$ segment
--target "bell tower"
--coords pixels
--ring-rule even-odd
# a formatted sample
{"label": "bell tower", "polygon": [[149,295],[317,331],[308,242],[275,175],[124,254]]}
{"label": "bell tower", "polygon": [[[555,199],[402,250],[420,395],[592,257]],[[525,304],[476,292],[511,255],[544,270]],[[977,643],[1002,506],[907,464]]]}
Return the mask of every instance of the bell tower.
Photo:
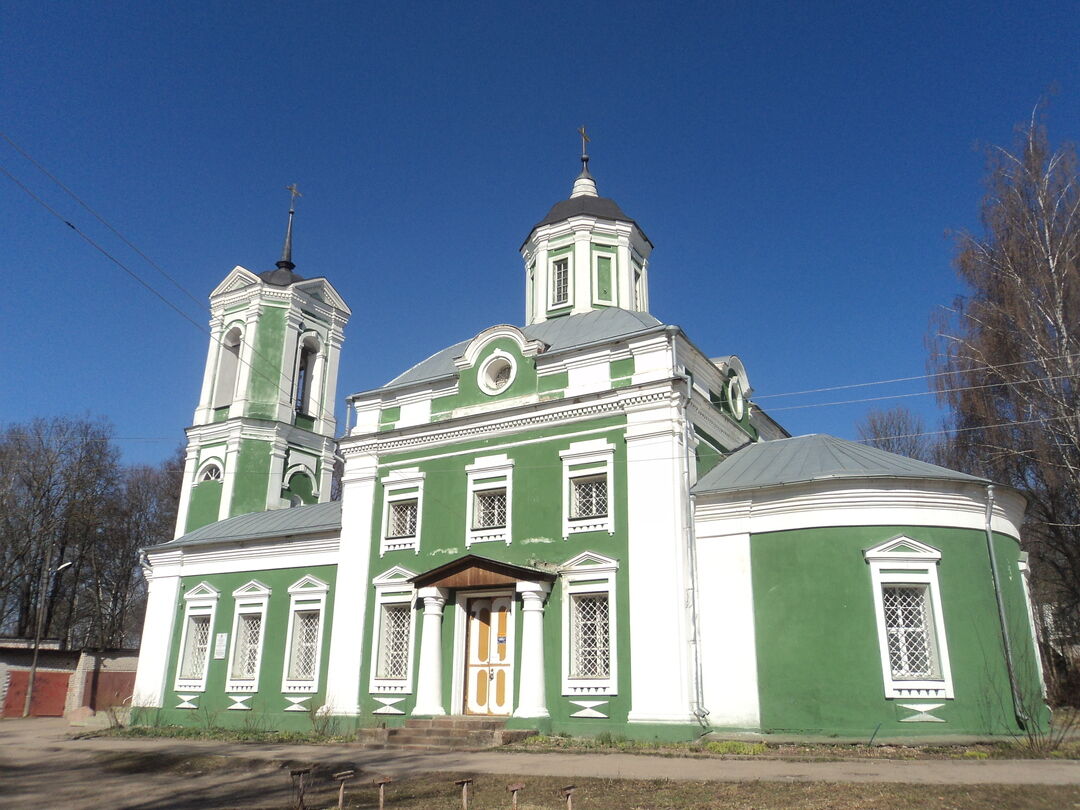
{"label": "bell tower", "polygon": [[555,204],[544,219],[535,225],[521,248],[526,274],[526,324],[540,323],[552,318],[611,307],[648,312],[648,264],[653,244],[634,220],[625,214],[614,200],[599,196],[595,180],[589,171],[588,138],[583,127],[578,131],[582,139],[581,172],[575,180],[569,198]]}
{"label": "bell tower", "polygon": [[296,197],[300,196],[295,185],[290,186],[291,200],[282,255],[275,269],[256,274],[237,265],[210,295],[211,334],[199,402],[187,433],[188,443],[176,531],[176,537],[222,519],[251,512],[328,501],[334,463],[336,423],[334,413],[339,358],[344,328],[352,312],[326,278],[306,279],[293,271],[292,236]]}

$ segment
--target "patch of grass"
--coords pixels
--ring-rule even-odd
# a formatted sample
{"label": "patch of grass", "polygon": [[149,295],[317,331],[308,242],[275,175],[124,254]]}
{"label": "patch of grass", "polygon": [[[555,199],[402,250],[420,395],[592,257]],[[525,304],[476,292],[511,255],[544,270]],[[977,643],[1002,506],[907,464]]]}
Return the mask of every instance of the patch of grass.
{"label": "patch of grass", "polygon": [[277,731],[251,726],[232,728],[163,725],[159,726],[137,726],[96,730],[79,735],[80,738],[105,737],[140,738],[163,738],[194,739],[249,743],[305,744],[319,744],[349,742],[355,739],[354,734],[323,734],[316,731],[303,732],[299,731]]}
{"label": "patch of grass", "polygon": [[767,747],[764,743],[749,743],[741,741],[725,740],[727,741],[709,741],[704,745],[705,750],[711,753],[723,755],[738,755],[749,756],[762,754],[766,751]]}

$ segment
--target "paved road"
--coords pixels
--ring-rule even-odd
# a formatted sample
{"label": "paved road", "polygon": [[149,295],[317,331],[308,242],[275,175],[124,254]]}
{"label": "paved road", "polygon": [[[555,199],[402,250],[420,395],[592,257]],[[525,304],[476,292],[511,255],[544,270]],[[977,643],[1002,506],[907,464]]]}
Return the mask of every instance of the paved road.
{"label": "paved road", "polygon": [[[178,793],[199,797],[198,807],[236,807],[239,795],[249,796],[257,783],[265,801],[275,801],[275,792],[266,793],[268,780],[281,787],[277,790],[284,798],[288,781],[281,775],[282,761],[354,766],[366,773],[402,775],[424,771],[709,781],[811,781],[875,783],[1080,785],[1080,762],[1055,760],[914,761],[854,760],[827,762],[794,762],[766,759],[731,760],[662,757],[624,754],[511,753],[497,752],[414,753],[359,750],[349,745],[304,746],[153,739],[71,739],[72,729],[62,720],[35,719],[0,721],[0,807],[55,806],[100,810],[103,791],[110,798],[109,808],[178,808]],[[238,768],[188,776],[150,771],[136,773],[101,767],[102,755],[126,752],[138,754],[166,753],[179,756],[224,756],[237,759]]]}

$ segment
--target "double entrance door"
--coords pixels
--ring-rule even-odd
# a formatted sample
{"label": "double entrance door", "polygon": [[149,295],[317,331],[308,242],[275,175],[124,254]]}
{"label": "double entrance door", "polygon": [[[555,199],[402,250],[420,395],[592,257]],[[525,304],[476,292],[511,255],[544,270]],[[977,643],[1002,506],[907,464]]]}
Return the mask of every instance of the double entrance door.
{"label": "double entrance door", "polygon": [[468,598],[466,603],[467,619],[467,631],[465,689],[465,710],[467,714],[505,716],[510,714],[513,694],[513,656],[512,595]]}

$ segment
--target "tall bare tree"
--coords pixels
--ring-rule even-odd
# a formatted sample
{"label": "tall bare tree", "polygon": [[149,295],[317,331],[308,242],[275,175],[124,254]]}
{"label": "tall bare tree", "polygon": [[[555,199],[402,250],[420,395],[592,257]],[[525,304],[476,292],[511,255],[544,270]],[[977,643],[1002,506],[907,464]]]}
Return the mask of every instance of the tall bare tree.
{"label": "tall bare tree", "polygon": [[989,149],[985,196],[981,206],[982,234],[960,234],[954,268],[970,290],[937,320],[932,331],[931,369],[942,374],[936,378],[939,400],[951,409],[950,464],[1015,486],[1028,496],[1030,505],[1025,544],[1031,553],[1036,592],[1057,630],[1080,641],[1080,179],[1074,146],[1051,148],[1044,127],[1034,118],[1018,130],[1014,147]]}
{"label": "tall bare tree", "polygon": [[905,408],[899,406],[885,410],[873,409],[869,411],[863,421],[856,426],[860,440],[869,445],[876,448],[930,463],[940,463],[938,443],[927,433],[923,419]]}

